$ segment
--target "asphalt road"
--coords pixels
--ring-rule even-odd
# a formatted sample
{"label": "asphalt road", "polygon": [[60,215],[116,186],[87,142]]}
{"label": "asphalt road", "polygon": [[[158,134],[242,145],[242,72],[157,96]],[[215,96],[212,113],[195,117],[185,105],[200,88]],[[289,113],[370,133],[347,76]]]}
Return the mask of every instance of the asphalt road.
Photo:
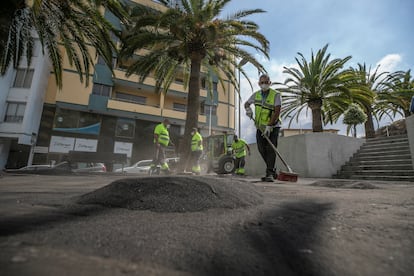
{"label": "asphalt road", "polygon": [[[8,175],[0,176],[0,275],[412,275],[414,268],[414,183],[401,183],[333,180],[325,179],[300,179],[295,183],[285,182],[263,183],[251,178],[216,177],[210,175],[206,183],[216,198],[223,199],[234,197],[257,195],[260,199],[246,207],[210,207],[201,211],[169,211],[165,209],[142,209],[105,205],[105,201],[100,205],[78,204],[76,200],[81,196],[105,187],[108,192],[120,197],[128,195],[131,199],[130,189],[123,194],[111,187],[112,183],[126,178],[118,175],[103,174],[99,175],[67,176]],[[156,203],[175,199],[153,190],[146,190],[146,196]],[[141,178],[129,176],[123,183],[137,183],[132,188],[140,190]],[[192,188],[176,193],[177,199],[194,196]],[[153,178],[162,187],[164,179]],[[196,204],[209,199],[201,198]],[[187,183],[195,179],[189,177]]]}

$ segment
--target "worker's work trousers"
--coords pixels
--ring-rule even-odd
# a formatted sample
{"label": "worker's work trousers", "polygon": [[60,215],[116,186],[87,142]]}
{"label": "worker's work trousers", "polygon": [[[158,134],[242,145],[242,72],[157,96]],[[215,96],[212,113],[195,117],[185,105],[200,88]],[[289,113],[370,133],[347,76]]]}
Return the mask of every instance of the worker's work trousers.
{"label": "worker's work trousers", "polygon": [[201,172],[200,160],[202,153],[202,151],[201,150],[191,151],[191,156],[192,172],[196,174],[200,174]]}
{"label": "worker's work trousers", "polygon": [[243,157],[236,158],[235,161],[235,173],[239,175],[244,175],[245,173],[245,168],[244,170],[245,164],[245,156],[241,156]]}
{"label": "worker's work trousers", "polygon": [[[266,165],[266,176],[272,176],[272,177],[276,175],[276,163],[275,165],[276,157],[276,153],[268,142],[265,137],[262,136],[262,132],[258,129],[257,128],[256,137],[256,138],[258,150],[262,157]],[[272,142],[275,147],[277,147],[278,141],[279,131],[280,127],[275,127],[272,131],[269,136],[270,141]]]}
{"label": "worker's work trousers", "polygon": [[156,144],[154,144],[154,155],[151,167],[156,167],[154,166],[160,165],[161,166],[161,170],[169,170],[169,167],[165,160],[165,147],[161,145],[158,148]]}

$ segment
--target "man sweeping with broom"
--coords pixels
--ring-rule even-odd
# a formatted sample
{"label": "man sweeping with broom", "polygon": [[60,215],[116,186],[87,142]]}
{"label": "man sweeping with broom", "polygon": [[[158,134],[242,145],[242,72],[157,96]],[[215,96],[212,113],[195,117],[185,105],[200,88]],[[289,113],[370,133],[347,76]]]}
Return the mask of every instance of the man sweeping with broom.
{"label": "man sweeping with broom", "polygon": [[253,119],[253,111],[250,107],[251,103],[255,105],[254,121],[257,129],[256,134],[256,138],[258,150],[266,164],[266,169],[265,176],[261,178],[262,181],[271,182],[275,179],[277,179],[277,174],[275,165],[276,157],[276,153],[269,141],[276,147],[277,147],[281,120],[279,118],[282,102],[280,92],[270,88],[271,82],[268,75],[260,75],[259,82],[260,90],[252,94],[245,104],[246,114],[249,118]]}

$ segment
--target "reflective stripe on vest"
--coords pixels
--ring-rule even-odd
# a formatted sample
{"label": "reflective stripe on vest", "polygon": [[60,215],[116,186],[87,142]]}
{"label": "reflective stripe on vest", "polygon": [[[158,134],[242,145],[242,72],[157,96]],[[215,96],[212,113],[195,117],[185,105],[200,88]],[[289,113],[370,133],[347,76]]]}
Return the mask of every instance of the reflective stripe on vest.
{"label": "reflective stripe on vest", "polygon": [[[158,143],[164,146],[168,146],[169,142],[169,133],[167,128],[161,123],[162,124],[157,125],[153,133],[158,135]],[[155,144],[155,141],[154,142]]]}
{"label": "reflective stripe on vest", "polygon": [[240,158],[244,156],[246,156],[245,142],[244,141],[239,139],[237,142],[233,142],[232,147],[234,151],[236,158]]}
{"label": "reflective stripe on vest", "polygon": [[191,149],[192,151],[203,150],[203,144],[198,142],[202,141],[202,137],[197,131],[192,137],[191,145]]}
{"label": "reflective stripe on vest", "polygon": [[269,122],[273,114],[274,110],[275,101],[275,97],[278,92],[270,88],[266,98],[267,99],[263,99],[261,91],[256,92],[254,105],[255,103],[255,126],[263,131],[266,126]]}

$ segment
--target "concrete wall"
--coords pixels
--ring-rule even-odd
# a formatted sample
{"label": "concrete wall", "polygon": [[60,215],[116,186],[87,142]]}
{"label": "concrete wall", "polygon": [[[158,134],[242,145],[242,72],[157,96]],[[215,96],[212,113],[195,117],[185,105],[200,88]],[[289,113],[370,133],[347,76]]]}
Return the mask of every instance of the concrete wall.
{"label": "concrete wall", "polygon": [[[278,149],[285,161],[287,162],[294,172],[298,173],[301,177],[330,178],[340,169],[361,146],[365,141],[365,139],[351,137],[328,133],[311,133],[279,138],[279,144]],[[252,154],[246,158],[246,174],[254,176],[263,176],[265,173],[265,165],[257,149],[257,144],[250,144]],[[277,166],[278,170],[286,171],[286,167],[277,159]]]}
{"label": "concrete wall", "polygon": [[414,169],[414,115],[410,115],[412,116],[407,117],[405,122],[406,122],[407,133],[408,137],[412,160],[413,166]]}

